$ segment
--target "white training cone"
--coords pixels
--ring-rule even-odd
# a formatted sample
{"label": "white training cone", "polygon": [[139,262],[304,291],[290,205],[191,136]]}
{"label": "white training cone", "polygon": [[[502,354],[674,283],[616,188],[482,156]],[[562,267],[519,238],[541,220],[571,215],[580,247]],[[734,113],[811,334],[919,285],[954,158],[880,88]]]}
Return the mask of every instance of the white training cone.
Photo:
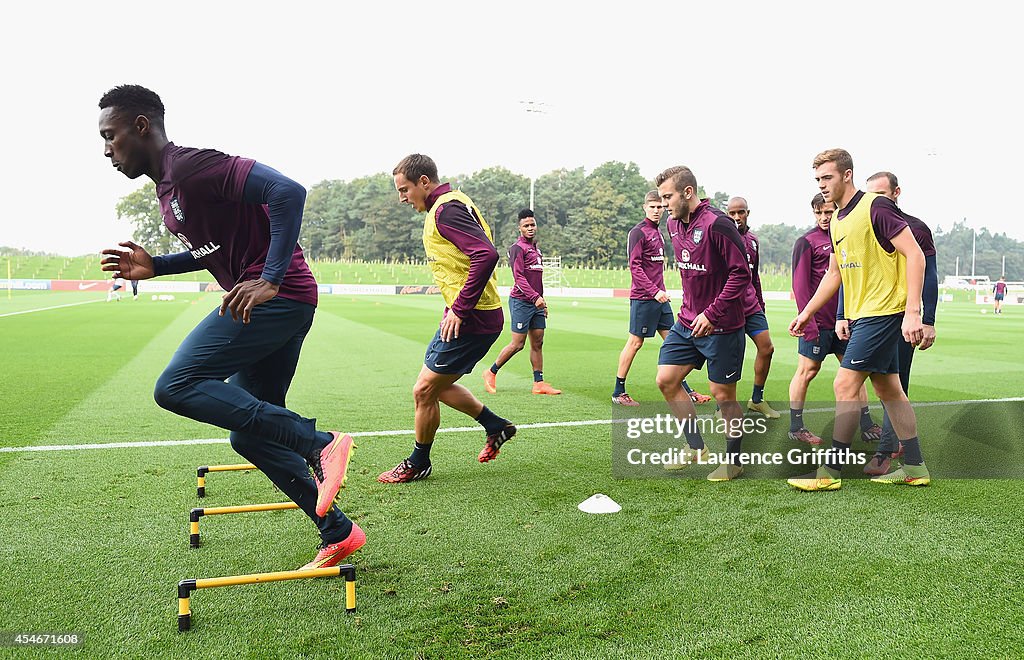
{"label": "white training cone", "polygon": [[592,496],[578,505],[579,509],[584,512],[594,514],[614,513],[621,510],[621,506],[609,497],[603,494],[599,493]]}

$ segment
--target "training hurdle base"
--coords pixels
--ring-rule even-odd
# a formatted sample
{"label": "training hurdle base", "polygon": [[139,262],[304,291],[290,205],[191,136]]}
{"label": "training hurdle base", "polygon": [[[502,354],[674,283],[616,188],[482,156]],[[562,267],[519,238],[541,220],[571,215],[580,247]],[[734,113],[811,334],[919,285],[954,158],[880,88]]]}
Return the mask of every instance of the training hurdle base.
{"label": "training hurdle base", "polygon": [[247,463],[245,464],[218,465],[197,467],[197,497],[201,498],[205,497],[205,492],[206,474],[210,472],[238,471],[247,470],[257,470],[258,468],[252,464]]}
{"label": "training hurdle base", "polygon": [[335,567],[308,569],[197,579],[188,579],[180,581],[178,585],[178,632],[188,631],[191,627],[191,617],[190,600],[192,592],[197,589],[231,586],[289,580],[344,576],[346,581],[346,613],[354,613],[356,608],[356,578],[354,565],[344,564]]}
{"label": "training hurdle base", "polygon": [[269,511],[299,509],[298,505],[293,502],[282,502],[280,503],[256,504],[216,507],[194,508],[190,511],[189,519],[190,523],[190,532],[189,541],[192,548],[200,548],[199,519],[204,516]]}

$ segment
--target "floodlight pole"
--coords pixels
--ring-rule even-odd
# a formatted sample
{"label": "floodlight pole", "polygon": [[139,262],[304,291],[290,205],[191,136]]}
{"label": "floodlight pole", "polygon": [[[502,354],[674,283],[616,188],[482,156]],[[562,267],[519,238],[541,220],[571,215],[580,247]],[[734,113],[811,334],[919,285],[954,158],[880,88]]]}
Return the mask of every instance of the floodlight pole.
{"label": "floodlight pole", "polygon": [[[973,230],[972,249],[972,267],[971,271],[972,277],[976,274],[975,266],[976,248],[976,229]],[[966,223],[966,218],[964,218],[964,222]]]}
{"label": "floodlight pole", "polygon": [[[530,100],[522,100],[519,102],[523,107],[524,111],[529,114],[547,114],[545,107],[546,103]],[[535,205],[535,181],[536,177],[531,175],[530,182],[529,208],[534,211]]]}

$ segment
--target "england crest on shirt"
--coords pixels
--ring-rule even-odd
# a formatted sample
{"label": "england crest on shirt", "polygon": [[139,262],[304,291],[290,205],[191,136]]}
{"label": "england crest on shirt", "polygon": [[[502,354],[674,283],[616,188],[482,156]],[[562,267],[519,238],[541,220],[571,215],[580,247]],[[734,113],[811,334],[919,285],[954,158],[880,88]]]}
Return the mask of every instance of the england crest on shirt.
{"label": "england crest on shirt", "polygon": [[693,240],[695,245],[699,244],[702,239],[703,235],[703,229],[695,229],[693,233]]}

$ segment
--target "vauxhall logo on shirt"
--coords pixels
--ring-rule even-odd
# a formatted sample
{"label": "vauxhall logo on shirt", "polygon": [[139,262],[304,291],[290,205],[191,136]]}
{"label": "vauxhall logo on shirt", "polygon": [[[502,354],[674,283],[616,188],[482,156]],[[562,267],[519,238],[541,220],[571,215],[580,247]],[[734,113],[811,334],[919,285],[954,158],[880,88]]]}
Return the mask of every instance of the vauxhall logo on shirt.
{"label": "vauxhall logo on shirt", "polygon": [[183,233],[179,232],[176,236],[190,252],[194,259],[198,259],[207,256],[220,249],[222,246],[211,241],[196,250],[187,237]]}
{"label": "vauxhall logo on shirt", "polygon": [[178,199],[176,197],[171,199],[170,203],[170,207],[174,216],[178,222],[184,224],[185,220],[184,214],[180,206]]}
{"label": "vauxhall logo on shirt", "polygon": [[691,254],[687,249],[681,249],[677,263],[677,267],[681,270],[706,271],[704,264],[698,264],[690,263]]}
{"label": "vauxhall logo on shirt", "polygon": [[848,255],[846,249],[841,249],[840,252],[841,258],[840,269],[855,268],[860,268],[862,264],[858,261],[848,261]]}

